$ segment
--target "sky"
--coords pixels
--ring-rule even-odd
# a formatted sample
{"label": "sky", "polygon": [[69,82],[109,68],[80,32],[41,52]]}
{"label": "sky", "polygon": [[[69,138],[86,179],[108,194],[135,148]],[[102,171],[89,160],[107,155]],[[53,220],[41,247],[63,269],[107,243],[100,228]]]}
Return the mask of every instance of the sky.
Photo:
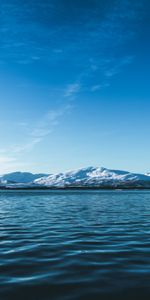
{"label": "sky", "polygon": [[0,0],[0,174],[19,170],[24,171],[54,173],[89,166],[101,166],[116,169],[123,169],[136,172],[150,172],[150,90],[149,86],[150,74],[150,0],[24,0]]}

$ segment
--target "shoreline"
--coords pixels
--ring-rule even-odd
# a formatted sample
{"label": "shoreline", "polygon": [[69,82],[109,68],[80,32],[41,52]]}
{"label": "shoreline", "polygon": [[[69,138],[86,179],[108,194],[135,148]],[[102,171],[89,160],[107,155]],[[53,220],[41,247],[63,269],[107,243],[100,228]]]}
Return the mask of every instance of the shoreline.
{"label": "shoreline", "polygon": [[99,191],[97,190],[116,191],[133,190],[150,190],[150,187],[121,187],[117,186],[119,187],[0,187],[0,191],[13,191],[22,190],[26,191],[38,190],[46,190],[53,191],[57,190],[59,191],[76,190],[80,191],[81,190],[92,190]]}

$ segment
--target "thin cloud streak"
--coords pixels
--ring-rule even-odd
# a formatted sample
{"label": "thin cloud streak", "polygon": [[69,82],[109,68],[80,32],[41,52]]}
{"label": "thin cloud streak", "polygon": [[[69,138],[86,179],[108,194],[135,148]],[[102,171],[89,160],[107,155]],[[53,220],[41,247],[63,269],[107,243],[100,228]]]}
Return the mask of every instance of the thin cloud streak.
{"label": "thin cloud streak", "polygon": [[81,89],[81,84],[79,83],[75,83],[73,84],[69,84],[66,89],[64,95],[64,97],[70,97],[76,95]]}
{"label": "thin cloud streak", "polygon": [[61,118],[62,117],[66,114],[68,114],[70,113],[72,109],[72,105],[68,103],[65,106],[55,110],[49,110],[41,119],[35,126],[31,131],[32,132],[28,135],[27,140],[24,144],[21,144],[15,145],[10,149],[11,153],[16,154],[24,154],[25,152],[29,152],[33,150],[36,145],[40,143],[48,136],[53,132],[54,128],[60,124]]}

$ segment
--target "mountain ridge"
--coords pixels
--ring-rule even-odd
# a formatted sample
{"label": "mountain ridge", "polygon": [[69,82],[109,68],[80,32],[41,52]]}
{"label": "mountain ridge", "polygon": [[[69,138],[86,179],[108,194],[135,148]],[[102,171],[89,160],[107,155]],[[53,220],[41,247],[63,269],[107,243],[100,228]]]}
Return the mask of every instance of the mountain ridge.
{"label": "mountain ridge", "polygon": [[59,187],[80,186],[91,186],[95,187],[105,185],[109,185],[111,186],[117,184],[123,183],[144,182],[150,182],[150,176],[149,176],[142,174],[136,173],[132,173],[127,171],[119,170],[108,169],[103,167],[86,167],[88,168],[83,168],[63,173],[59,173],[50,175],[46,178],[42,178],[35,180],[35,183],[39,185],[49,186],[50,187],[54,186]]}
{"label": "mountain ridge", "polygon": [[15,184],[16,183],[28,183],[34,181],[36,179],[46,176],[48,176],[48,174],[41,173],[35,174],[28,172],[24,172],[16,171],[18,172],[13,172],[5,174],[0,176],[0,181],[3,182],[11,182]]}
{"label": "mountain ridge", "polygon": [[97,167],[89,166],[91,167],[81,168],[76,170],[72,170],[65,172],[53,174],[42,174],[44,173],[35,174],[28,172],[15,172],[6,174],[0,177],[0,187],[9,188],[54,188],[103,188],[134,187],[143,187],[150,188],[150,174],[148,173],[146,174],[134,173],[122,170],[109,169],[102,167]]}

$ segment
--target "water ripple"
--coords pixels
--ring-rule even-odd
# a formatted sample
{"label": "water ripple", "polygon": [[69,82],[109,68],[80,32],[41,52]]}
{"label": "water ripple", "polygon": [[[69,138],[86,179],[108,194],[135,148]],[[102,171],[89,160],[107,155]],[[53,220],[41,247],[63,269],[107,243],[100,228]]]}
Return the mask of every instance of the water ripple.
{"label": "water ripple", "polygon": [[131,299],[150,299],[150,287],[149,283],[150,273],[150,191],[144,191],[125,192],[97,191],[17,191],[1,191],[0,196],[0,299],[5,300],[29,299],[42,300],[67,300]]}

